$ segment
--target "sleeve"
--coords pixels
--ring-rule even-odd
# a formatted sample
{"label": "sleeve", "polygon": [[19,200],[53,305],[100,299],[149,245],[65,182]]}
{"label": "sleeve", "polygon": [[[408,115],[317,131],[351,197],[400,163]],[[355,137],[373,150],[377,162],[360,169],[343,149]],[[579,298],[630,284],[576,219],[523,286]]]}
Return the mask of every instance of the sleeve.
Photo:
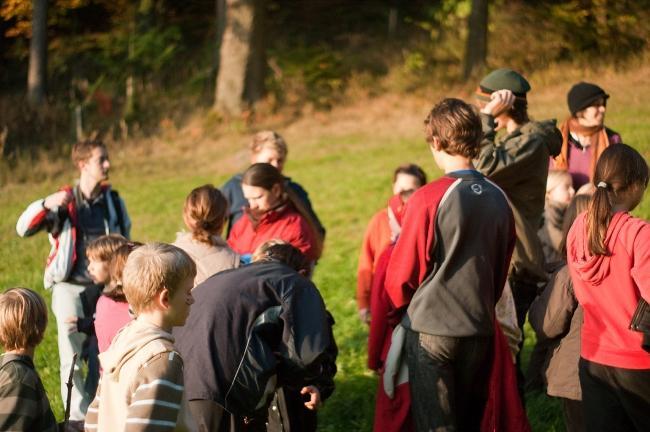
{"label": "sleeve", "polygon": [[359,257],[357,273],[357,304],[359,309],[369,308],[373,275],[373,266],[376,252],[373,240],[373,234],[377,228],[377,215],[374,215],[369,223],[364,235],[363,241]]}
{"label": "sleeve", "polygon": [[634,252],[633,265],[630,273],[638,288],[641,296],[646,302],[650,303],[650,225],[645,221],[643,226],[636,237],[634,243]]}
{"label": "sleeve", "polygon": [[120,204],[120,208],[122,213],[122,217],[123,227],[125,232],[122,234],[128,239],[130,239],[132,224],[131,220],[128,214],[126,206],[124,201],[120,196],[119,198]]}
{"label": "sleeve", "polygon": [[315,253],[316,252],[315,247],[316,242],[313,231],[305,219],[301,215],[291,222],[286,231],[287,235],[286,241],[301,251],[311,262],[315,262],[318,258]]}
{"label": "sleeve", "polygon": [[47,226],[49,211],[44,206],[44,199],[40,199],[30,204],[24,212],[22,213],[17,222],[16,227],[17,234],[21,237],[27,237],[32,235],[39,231],[43,228]]}
{"label": "sleeve", "polygon": [[182,359],[178,353],[172,351],[159,354],[148,361],[138,374],[138,379],[134,387],[133,395],[127,409],[126,432],[145,432],[170,431],[176,428],[181,407],[184,388]]}
{"label": "sleeve", "polygon": [[566,334],[569,330],[573,316],[578,304],[572,290],[570,277],[568,273],[568,267],[564,266],[559,271],[554,274],[541,294],[535,299],[530,308],[528,318],[530,323],[536,334],[539,341],[547,340],[556,338]]}
{"label": "sleeve", "polygon": [[99,401],[101,397],[102,378],[100,377],[95,397],[89,406],[84,420],[84,430],[87,432],[94,432],[98,429],[98,425]]}
{"label": "sleeve", "polygon": [[36,424],[39,405],[39,400],[34,388],[27,386],[23,381],[25,379],[17,374],[14,366],[10,363],[0,371],[0,430],[4,431],[11,430],[31,430]]}
{"label": "sleeve", "polygon": [[409,304],[414,293],[431,269],[431,253],[435,240],[435,218],[436,208],[420,201],[414,202],[417,195],[413,195],[407,204],[404,217],[403,228],[391,257],[386,278],[386,290],[392,304],[397,310],[401,310]]}
{"label": "sleeve", "polygon": [[390,310],[390,303],[387,297],[385,289],[385,279],[389,261],[394,247],[391,245],[382,253],[378,261],[375,275],[375,279],[372,284],[371,319],[368,340],[368,368],[376,371],[381,368],[381,357],[384,346],[384,341],[389,330],[388,317]]}

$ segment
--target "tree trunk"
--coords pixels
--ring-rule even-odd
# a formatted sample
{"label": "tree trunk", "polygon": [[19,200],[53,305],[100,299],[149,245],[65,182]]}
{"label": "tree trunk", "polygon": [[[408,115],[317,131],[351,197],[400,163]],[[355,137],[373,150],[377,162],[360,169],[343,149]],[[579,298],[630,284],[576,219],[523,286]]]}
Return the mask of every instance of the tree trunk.
{"label": "tree trunk", "polygon": [[46,88],[47,60],[47,7],[48,0],[33,0],[32,33],[30,48],[28,79],[28,101],[32,107],[37,107],[45,101]]}
{"label": "tree trunk", "polygon": [[254,0],[255,4],[252,35],[251,40],[249,57],[247,67],[244,96],[246,101],[250,103],[254,103],[260,100],[264,97],[266,91],[265,84],[265,79],[267,72],[266,43],[267,36],[265,30],[266,25],[265,0]]}
{"label": "tree trunk", "polygon": [[255,0],[226,0],[226,25],[224,30],[220,52],[220,61],[217,79],[214,109],[226,115],[238,115],[242,113],[242,101],[244,94],[247,68],[251,46],[255,8]]}
{"label": "tree trunk", "polygon": [[482,71],[486,64],[487,50],[488,26],[488,0],[472,0],[472,7],[470,15],[468,19],[468,32],[463,75],[465,79]]}

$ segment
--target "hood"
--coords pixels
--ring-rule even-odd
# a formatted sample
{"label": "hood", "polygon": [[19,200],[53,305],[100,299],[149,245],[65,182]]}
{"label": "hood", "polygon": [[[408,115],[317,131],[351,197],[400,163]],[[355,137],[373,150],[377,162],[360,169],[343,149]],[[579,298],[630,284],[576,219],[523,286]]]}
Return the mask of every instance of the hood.
{"label": "hood", "polygon": [[[572,240],[568,246],[567,255],[568,261],[573,264],[574,269],[582,280],[591,285],[598,285],[609,275],[610,271],[611,256],[597,255],[591,255],[587,247],[588,239],[586,229],[586,213],[582,213],[576,220],[572,229]],[[611,250],[611,245],[616,242],[624,225],[631,217],[628,213],[620,212],[614,214],[608,227],[605,243],[607,247]],[[585,233],[581,235],[576,235],[576,233]]]}
{"label": "hood", "polygon": [[536,134],[541,135],[549,150],[549,154],[553,157],[559,155],[562,145],[562,134],[556,126],[556,119],[549,119],[551,120],[539,121],[531,121],[522,126],[520,129],[522,133]]}
{"label": "hood", "polygon": [[154,340],[166,339],[171,343],[175,342],[173,336],[169,333],[156,326],[136,319],[132,321],[120,330],[114,339],[109,349],[98,356],[105,375],[117,380],[119,376],[121,368],[143,347]]}

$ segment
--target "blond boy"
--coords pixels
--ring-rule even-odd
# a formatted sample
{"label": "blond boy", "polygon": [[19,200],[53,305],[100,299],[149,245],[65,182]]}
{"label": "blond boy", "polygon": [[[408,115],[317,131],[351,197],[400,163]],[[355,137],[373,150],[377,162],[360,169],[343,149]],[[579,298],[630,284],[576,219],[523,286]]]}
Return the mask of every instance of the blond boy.
{"label": "blond boy", "polygon": [[0,343],[4,351],[0,361],[0,430],[47,431],[57,431],[57,426],[44,387],[34,366],[33,359],[36,346],[42,341],[47,324],[47,308],[41,296],[28,288],[12,288],[0,295]]}
{"label": "blond boy", "polygon": [[195,264],[185,252],[175,246],[159,243],[151,243],[136,249],[128,258],[123,274],[123,290],[128,301],[137,318],[118,333],[107,351],[100,355],[103,374],[95,399],[88,410],[85,427],[87,431],[120,431],[189,430],[183,402],[183,361],[173,346],[172,327],[183,326],[193,302],[191,291],[196,271]]}

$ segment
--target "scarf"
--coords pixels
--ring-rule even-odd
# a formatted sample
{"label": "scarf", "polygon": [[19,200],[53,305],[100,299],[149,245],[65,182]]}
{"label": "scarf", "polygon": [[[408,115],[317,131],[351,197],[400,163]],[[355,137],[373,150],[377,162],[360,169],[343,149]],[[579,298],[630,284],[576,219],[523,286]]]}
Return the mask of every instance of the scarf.
{"label": "scarf", "polygon": [[609,145],[609,139],[604,125],[599,126],[587,127],[580,125],[575,117],[570,117],[561,124],[560,128],[563,139],[562,146],[559,154],[554,160],[554,168],[561,170],[568,170],[569,166],[569,140],[572,132],[581,136],[587,137],[593,150],[593,156],[591,161],[590,176],[590,180],[592,180],[595,172],[596,163],[602,153]]}

